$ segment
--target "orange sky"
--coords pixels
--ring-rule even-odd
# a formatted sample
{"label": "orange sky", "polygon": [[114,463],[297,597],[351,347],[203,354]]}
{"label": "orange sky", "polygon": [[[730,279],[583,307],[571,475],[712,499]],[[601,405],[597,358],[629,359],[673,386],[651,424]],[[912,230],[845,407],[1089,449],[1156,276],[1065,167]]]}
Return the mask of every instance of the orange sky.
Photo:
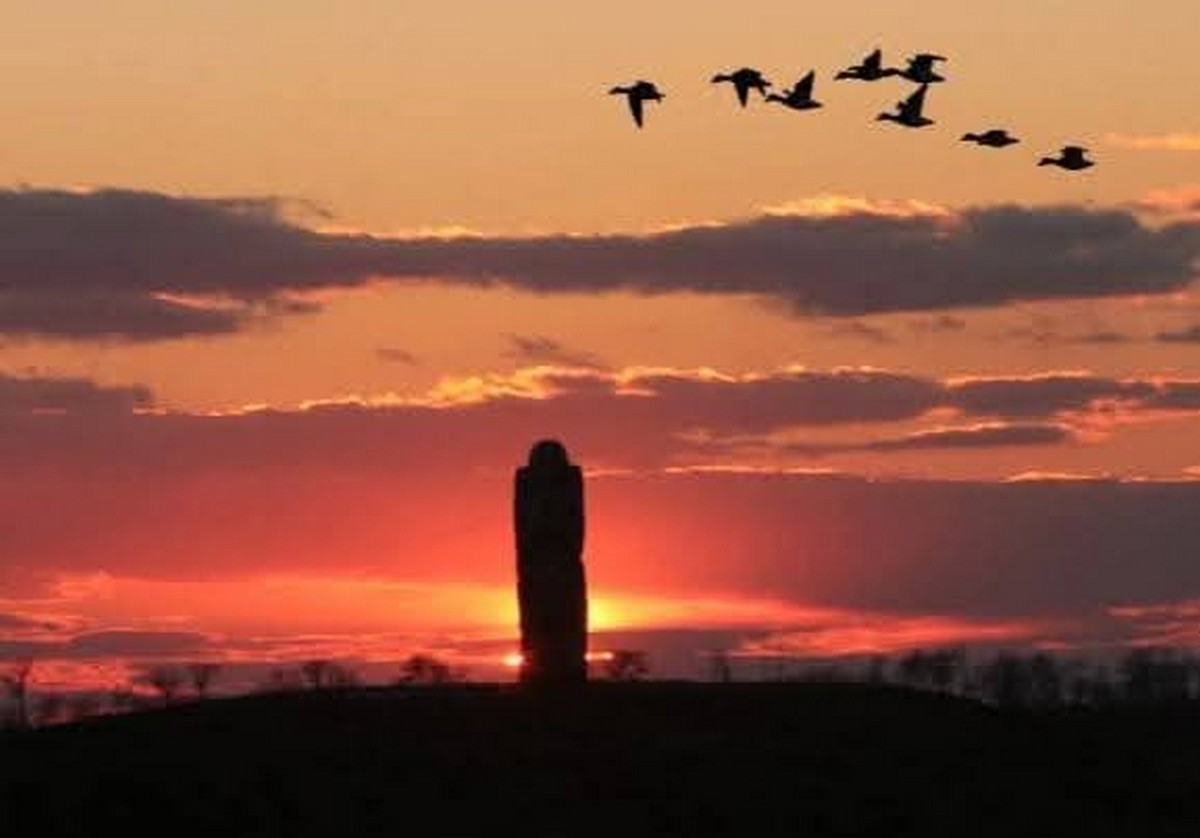
{"label": "orange sky", "polygon": [[[1200,301],[1193,284],[1200,253],[1200,130],[1190,78],[1198,9],[1183,0],[1068,2],[927,2],[918,10],[876,3],[809,14],[792,2],[763,0],[750,15],[713,2],[612,3],[586,10],[547,2],[404,4],[378,1],[239,2],[16,3],[0,36],[0,115],[10,127],[0,160],[0,481],[0,655],[53,659],[64,684],[81,660],[115,678],[159,657],[220,656],[241,662],[297,658],[315,646],[378,663],[424,647],[486,667],[503,657],[514,628],[507,480],[534,438],[558,435],[592,476],[588,562],[597,631],[727,631],[730,648],[827,655],[942,642],[1108,644],[1165,632],[1183,639],[1200,580],[1185,560],[1200,544],[1176,505],[1200,475]],[[831,75],[879,45],[890,63],[926,49],[948,56],[928,104],[937,124],[917,132],[872,120],[909,89],[901,81],[834,82]],[[816,68],[820,112],[796,114],[754,100],[744,111],[708,76],[747,63],[783,85]],[[668,94],[637,131],[609,86],[650,77]],[[1034,166],[1038,157],[1072,142],[1088,146],[1099,166],[1078,175]],[[957,136],[999,124],[1024,140],[1003,152],[967,147]],[[1080,516],[1056,519],[1037,503],[1049,485],[1068,493]],[[997,503],[1018,538],[999,546],[984,508]],[[863,521],[898,528],[890,539],[863,535]],[[1098,545],[1088,508],[1114,526]],[[1171,620],[1123,609],[1173,607]],[[1018,559],[1034,543],[1044,567]]]}

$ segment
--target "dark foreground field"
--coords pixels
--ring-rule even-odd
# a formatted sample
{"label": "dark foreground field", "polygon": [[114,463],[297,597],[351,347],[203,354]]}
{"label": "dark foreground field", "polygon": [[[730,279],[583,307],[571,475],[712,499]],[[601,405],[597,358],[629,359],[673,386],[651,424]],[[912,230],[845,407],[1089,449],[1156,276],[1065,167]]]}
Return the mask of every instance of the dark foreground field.
{"label": "dark foreground field", "polygon": [[845,684],[594,684],[576,695],[524,695],[509,687],[467,686],[272,695],[223,700],[0,737],[0,829],[7,835],[98,835],[116,826],[163,834],[202,832],[213,836],[470,835],[686,835],[1087,836],[1200,836],[1200,709],[1189,707],[1045,714],[1003,713],[958,699]]}

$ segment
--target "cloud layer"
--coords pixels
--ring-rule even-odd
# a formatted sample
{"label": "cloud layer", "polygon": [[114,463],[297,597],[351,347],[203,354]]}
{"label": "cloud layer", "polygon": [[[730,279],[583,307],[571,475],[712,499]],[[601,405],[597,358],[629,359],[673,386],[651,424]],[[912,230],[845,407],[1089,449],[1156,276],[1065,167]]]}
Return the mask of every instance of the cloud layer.
{"label": "cloud layer", "polygon": [[[784,371],[742,376],[683,370],[598,371],[545,368],[451,385],[423,398],[202,416],[135,410],[150,396],[139,390],[90,388],[78,382],[32,381],[8,382],[18,408],[0,412],[0,554],[29,577],[53,568],[188,577],[302,569],[401,569],[420,578],[496,581],[511,570],[494,552],[511,538],[506,505],[512,470],[535,438],[558,435],[590,470],[634,472],[646,478],[600,478],[593,489],[611,555],[651,557],[669,549],[669,538],[685,538],[687,553],[717,550],[695,569],[696,577],[737,586],[738,574],[705,569],[762,549],[784,562],[792,547],[841,522],[818,539],[819,551],[847,564],[901,551],[906,561],[926,561],[920,551],[999,562],[1043,561],[1092,561],[1098,551],[1160,551],[1169,539],[1182,555],[1200,545],[1182,508],[1196,501],[1197,484],[1013,485],[812,480],[699,468],[737,465],[737,446],[758,446],[770,455],[743,465],[796,464],[798,456],[861,452],[956,451],[1077,445],[1093,426],[1200,413],[1200,383],[1187,380],[1124,380],[1078,375],[940,380],[878,370]],[[647,585],[654,565],[626,557],[621,582]],[[916,527],[924,534],[908,553],[894,532]],[[1099,539],[1096,530],[1129,525],[1129,532]],[[1038,550],[993,544],[1017,536]],[[1070,504],[1078,504],[1066,530],[1058,529]],[[649,478],[679,468],[679,478]],[[775,546],[738,543],[769,538]]]}
{"label": "cloud layer", "polygon": [[[278,312],[262,305],[297,291],[355,286],[377,278],[477,286],[502,285],[536,293],[591,293],[620,290],[646,294],[693,293],[756,295],[778,300],[796,313],[840,316],[1000,305],[1018,301],[1166,293],[1182,289],[1195,275],[1193,261],[1200,252],[1198,225],[1186,221],[1159,228],[1145,227],[1131,211],[1079,208],[974,207],[957,213],[891,213],[866,206],[833,214],[770,215],[640,235],[560,235],[533,237],[389,238],[311,231],[288,220],[276,201],[175,197],[155,193],[111,190],[84,192],[24,189],[0,191],[0,331],[78,338],[108,335],[139,339],[229,332],[255,317]],[[79,300],[102,301],[85,307]]]}
{"label": "cloud layer", "polygon": [[681,455],[694,459],[708,447],[786,432],[852,431],[854,439],[819,450],[866,451],[1052,444],[1076,440],[1076,433],[1132,421],[1200,414],[1200,379],[1117,378],[1080,373],[939,378],[875,369],[810,370],[798,367],[733,375],[710,369],[634,368],[616,371],[543,366],[444,382],[426,395],[316,403],[297,410],[257,409],[214,416],[152,411],[153,395],[142,386],[100,386],[84,379],[0,377],[0,454],[8,471],[62,469],[77,474],[110,467],[115,459],[123,469],[152,471],[169,466],[202,470],[307,467],[371,474],[412,468],[451,441],[460,461],[484,468],[511,461],[503,440],[521,440],[540,433],[565,433],[600,468],[640,468],[679,464]]}
{"label": "cloud layer", "polygon": [[310,631],[445,631],[445,625],[501,626],[512,610],[511,479],[533,439],[559,435],[589,472],[587,561],[590,584],[616,599],[597,598],[596,618],[638,617],[628,625],[706,629],[735,627],[768,648],[820,654],[938,642],[1061,640],[1087,643],[1167,630],[1132,616],[1136,609],[1200,598],[1200,482],[1033,479],[1019,481],[871,478],[736,463],[736,445],[760,444],[787,463],[789,455],[955,451],[1078,445],[1092,424],[1200,412],[1200,382],[1073,375],[940,379],[880,370],[783,370],[743,375],[672,369],[610,371],[546,367],[452,383],[424,396],[204,416],[156,411],[149,392],[68,379],[0,378],[0,657],[149,661],[214,655],[242,661],[282,655],[281,646],[250,648],[247,638]]}
{"label": "cloud layer", "polygon": [[90,414],[127,414],[138,408],[148,407],[154,400],[148,388],[140,385],[124,386],[101,386],[88,379],[77,378],[19,377],[0,373],[0,416],[49,413]]}

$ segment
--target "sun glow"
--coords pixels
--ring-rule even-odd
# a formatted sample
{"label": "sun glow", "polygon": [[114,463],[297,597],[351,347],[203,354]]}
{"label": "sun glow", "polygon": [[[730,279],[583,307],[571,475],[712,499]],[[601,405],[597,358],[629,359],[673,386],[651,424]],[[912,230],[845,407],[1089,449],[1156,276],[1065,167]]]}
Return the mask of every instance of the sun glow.
{"label": "sun glow", "polygon": [[603,631],[629,627],[632,621],[627,611],[618,600],[610,597],[599,597],[591,595],[588,602],[588,629]]}

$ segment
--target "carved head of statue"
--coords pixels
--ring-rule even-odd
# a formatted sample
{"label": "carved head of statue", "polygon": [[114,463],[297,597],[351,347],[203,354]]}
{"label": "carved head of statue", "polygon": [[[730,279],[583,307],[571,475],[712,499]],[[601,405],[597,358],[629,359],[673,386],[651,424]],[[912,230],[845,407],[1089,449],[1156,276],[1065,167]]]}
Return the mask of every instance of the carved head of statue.
{"label": "carved head of statue", "polygon": [[551,439],[543,439],[534,444],[530,451],[528,459],[528,466],[532,469],[540,470],[561,469],[570,465],[570,461],[565,448],[559,441]]}

